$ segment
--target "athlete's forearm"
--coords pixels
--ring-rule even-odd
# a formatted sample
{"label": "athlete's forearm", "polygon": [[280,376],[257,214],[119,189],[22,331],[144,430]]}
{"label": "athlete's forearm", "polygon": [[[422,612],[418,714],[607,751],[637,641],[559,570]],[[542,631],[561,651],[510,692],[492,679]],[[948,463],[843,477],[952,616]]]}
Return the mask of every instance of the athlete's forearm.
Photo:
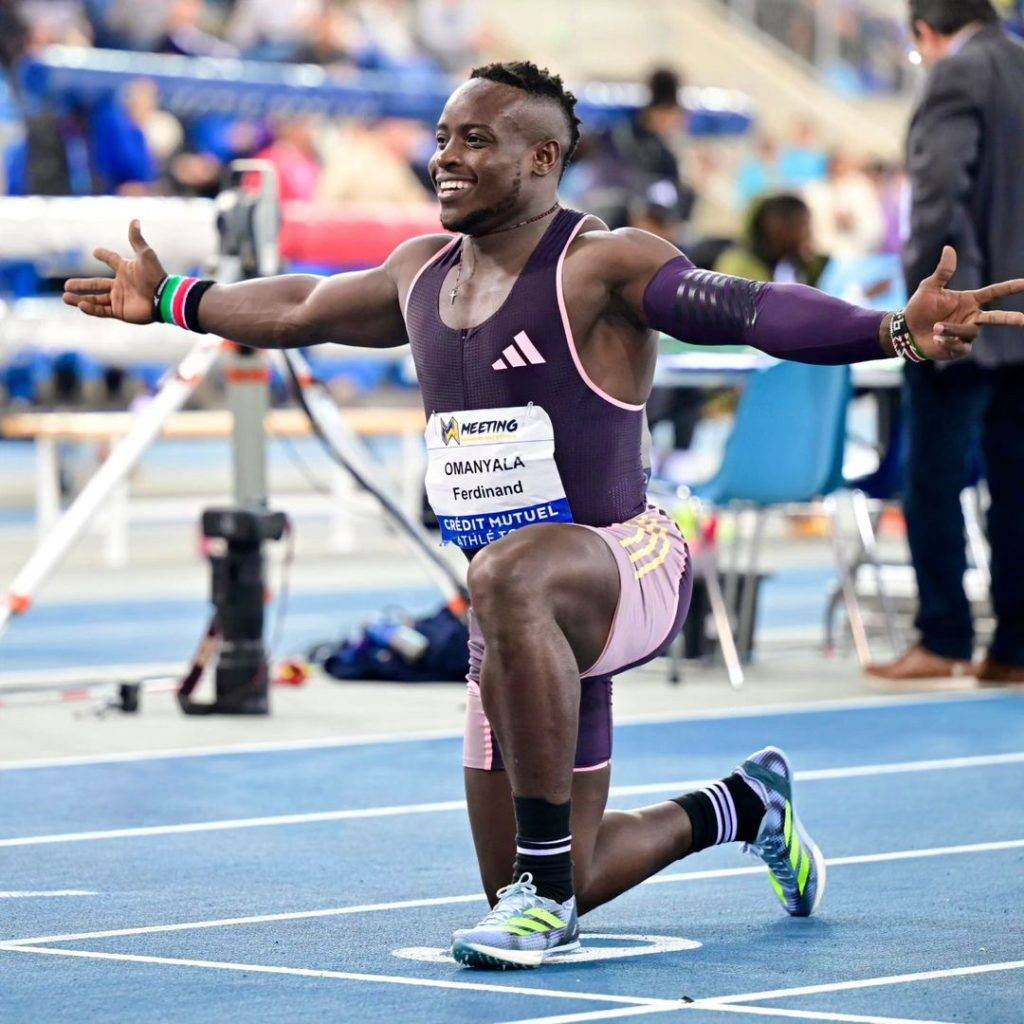
{"label": "athlete's forearm", "polygon": [[644,296],[644,312],[649,326],[684,341],[700,345],[749,345],[778,358],[813,364],[845,364],[882,358],[894,354],[888,338],[888,315],[854,306],[803,285],[760,283],[695,269],[686,257],[679,257],[663,265],[648,284]]}
{"label": "athlete's forearm", "polygon": [[216,285],[205,292],[200,301],[198,309],[199,327],[203,330],[249,346],[263,348],[288,348],[310,343],[303,335],[299,313],[322,278],[297,274],[272,277],[226,285]]}
{"label": "athlete's forearm", "polygon": [[[195,315],[199,329],[254,347],[287,348],[331,342],[359,347],[390,347],[404,344],[407,340],[396,284],[387,265],[381,267],[324,277],[305,275],[285,275],[209,288],[201,297]],[[190,321],[185,297],[186,321]],[[191,322],[182,325],[195,328]]]}

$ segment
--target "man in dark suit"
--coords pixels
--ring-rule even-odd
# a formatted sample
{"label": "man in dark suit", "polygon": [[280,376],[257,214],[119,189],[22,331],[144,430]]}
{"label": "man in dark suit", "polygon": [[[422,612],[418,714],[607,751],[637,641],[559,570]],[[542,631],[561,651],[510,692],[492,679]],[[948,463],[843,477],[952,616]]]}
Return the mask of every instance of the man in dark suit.
{"label": "man in dark suit", "polygon": [[[988,684],[1024,682],[1024,345],[1006,327],[984,327],[970,357],[943,369],[931,362],[905,366],[905,401],[910,432],[905,502],[910,548],[919,588],[918,644],[893,664],[870,666],[868,672],[892,681],[974,674]],[[929,69],[928,81],[908,134],[908,169],[912,191],[910,236],[904,251],[904,273],[911,292],[930,274],[945,244],[954,245],[960,260],[953,287],[972,289],[985,280],[1024,276],[1024,49],[1006,34],[990,0],[910,0],[911,26],[922,61]],[[992,554],[991,596],[998,626],[987,657],[973,669],[974,626],[963,582],[966,560],[960,492],[975,479],[982,465],[992,498],[987,527]],[[1006,301],[1006,309],[1024,310],[1019,295]]]}

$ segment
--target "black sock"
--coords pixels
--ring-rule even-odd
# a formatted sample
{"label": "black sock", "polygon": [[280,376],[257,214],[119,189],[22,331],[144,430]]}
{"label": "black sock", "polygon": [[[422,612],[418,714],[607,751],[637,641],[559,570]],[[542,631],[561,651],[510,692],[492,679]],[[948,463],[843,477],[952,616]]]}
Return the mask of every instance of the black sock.
{"label": "black sock", "polygon": [[574,894],[571,849],[570,801],[560,804],[553,804],[538,798],[514,796],[515,811],[517,824],[517,851],[514,868],[514,880],[526,873],[531,874],[540,896],[563,903]]}
{"label": "black sock", "polygon": [[735,841],[754,842],[767,805],[763,798],[747,780],[736,772],[707,788],[673,799],[690,817],[692,832],[692,843],[688,853],[694,853],[711,846]]}

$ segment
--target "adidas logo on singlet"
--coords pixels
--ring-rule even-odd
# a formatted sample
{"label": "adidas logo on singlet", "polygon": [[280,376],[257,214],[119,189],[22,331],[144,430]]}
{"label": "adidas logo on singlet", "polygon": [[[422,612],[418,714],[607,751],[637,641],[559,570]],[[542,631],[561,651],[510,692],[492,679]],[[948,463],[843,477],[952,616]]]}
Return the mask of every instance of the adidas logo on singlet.
{"label": "adidas logo on singlet", "polygon": [[502,356],[491,365],[493,370],[503,370],[513,367],[520,367],[528,365],[537,365],[545,363],[546,361],[529,338],[524,330],[515,335],[514,342],[503,349]]}

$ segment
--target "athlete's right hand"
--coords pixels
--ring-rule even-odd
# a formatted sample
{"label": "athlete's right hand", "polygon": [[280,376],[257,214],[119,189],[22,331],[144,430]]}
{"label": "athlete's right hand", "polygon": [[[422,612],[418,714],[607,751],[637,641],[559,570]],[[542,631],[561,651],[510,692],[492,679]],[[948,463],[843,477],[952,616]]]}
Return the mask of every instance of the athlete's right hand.
{"label": "athlete's right hand", "polygon": [[143,238],[138,220],[132,220],[129,229],[129,240],[135,256],[127,260],[111,250],[100,248],[94,249],[94,256],[115,271],[115,278],[70,279],[65,282],[63,300],[66,304],[75,306],[88,315],[106,318],[116,318],[132,324],[147,324],[155,320],[153,302],[156,290],[166,274],[156,254]]}

